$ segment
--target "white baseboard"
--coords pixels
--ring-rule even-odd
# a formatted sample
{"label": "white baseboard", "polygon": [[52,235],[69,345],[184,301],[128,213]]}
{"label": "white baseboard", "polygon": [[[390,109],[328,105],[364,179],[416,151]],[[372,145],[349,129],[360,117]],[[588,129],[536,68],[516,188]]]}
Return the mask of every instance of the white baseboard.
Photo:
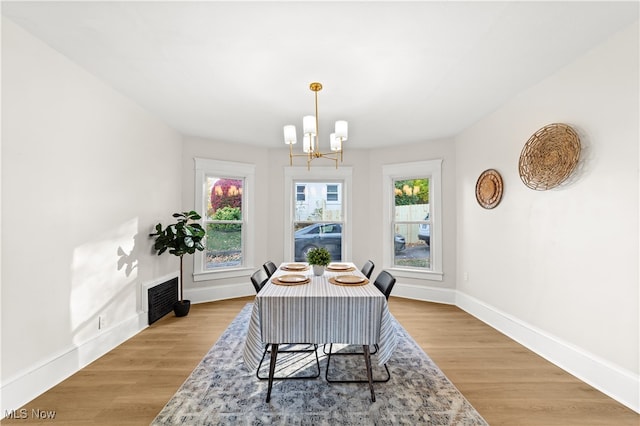
{"label": "white baseboard", "polygon": [[456,292],[455,304],[462,309],[571,374],[636,412],[640,412],[640,376],[610,363],[573,345],[534,327],[495,308],[473,297],[461,292]]}
{"label": "white baseboard", "polygon": [[[0,389],[0,419],[12,410],[16,410],[100,357],[142,330],[147,327],[148,321],[146,314],[141,312],[114,326],[106,329],[100,334],[78,346],[73,347],[54,355],[42,364],[31,369],[20,373],[3,383]],[[51,409],[51,407],[39,407],[43,409]]]}
{"label": "white baseboard", "polygon": [[220,300],[249,296],[256,294],[255,290],[250,282],[245,282],[246,280],[240,284],[236,283],[191,289],[185,289],[185,299],[190,299],[192,304],[203,303]]}
{"label": "white baseboard", "polygon": [[445,304],[455,304],[456,296],[455,290],[443,288],[431,287],[420,285],[405,284],[397,282],[393,289],[393,296]]}

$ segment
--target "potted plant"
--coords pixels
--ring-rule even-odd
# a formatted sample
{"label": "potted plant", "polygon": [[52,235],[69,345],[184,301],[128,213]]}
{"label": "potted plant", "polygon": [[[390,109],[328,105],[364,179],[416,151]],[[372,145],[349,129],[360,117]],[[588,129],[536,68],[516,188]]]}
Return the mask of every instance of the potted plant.
{"label": "potted plant", "polygon": [[156,232],[149,234],[149,237],[156,237],[153,247],[159,256],[166,251],[180,258],[180,288],[179,301],[174,304],[174,314],[179,317],[188,315],[190,307],[190,300],[183,300],[183,257],[187,254],[193,254],[196,250],[200,251],[205,250],[201,240],[205,237],[205,232],[201,225],[193,222],[201,219],[201,216],[195,211],[175,213],[172,216],[177,219],[177,223],[168,225],[164,230],[162,226],[159,222],[155,227]]}
{"label": "potted plant", "polygon": [[318,247],[310,250],[307,254],[307,262],[313,267],[314,275],[318,276],[323,275],[325,267],[328,266],[331,261],[331,256],[328,250],[323,247]]}

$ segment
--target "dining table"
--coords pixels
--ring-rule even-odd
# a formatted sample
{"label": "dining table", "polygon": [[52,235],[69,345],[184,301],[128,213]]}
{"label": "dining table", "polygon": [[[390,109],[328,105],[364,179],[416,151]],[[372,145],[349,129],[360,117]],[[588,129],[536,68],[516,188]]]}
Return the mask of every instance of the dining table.
{"label": "dining table", "polygon": [[270,402],[278,345],[290,343],[362,345],[371,399],[375,401],[369,346],[377,345],[377,360],[380,365],[386,364],[397,345],[397,335],[386,298],[370,280],[366,278],[352,262],[333,263],[327,266],[322,275],[314,275],[313,269],[306,263],[286,263],[281,264],[268,281],[256,295],[243,351],[243,359],[246,366],[253,371],[257,368],[265,354],[265,345],[271,345],[268,387],[266,401]]}

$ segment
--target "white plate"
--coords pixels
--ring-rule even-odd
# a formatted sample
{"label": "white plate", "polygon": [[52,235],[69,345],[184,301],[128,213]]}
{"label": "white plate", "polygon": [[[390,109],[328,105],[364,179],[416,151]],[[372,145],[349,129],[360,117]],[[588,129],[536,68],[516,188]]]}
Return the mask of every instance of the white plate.
{"label": "white plate", "polygon": [[307,278],[303,275],[283,275],[278,277],[277,277],[279,281],[286,283],[297,283],[302,282],[307,280]]}
{"label": "white plate", "polygon": [[364,278],[356,275],[342,275],[344,276],[339,276],[335,277],[335,281],[340,283],[347,284],[356,284],[364,282],[365,280]]}
{"label": "white plate", "polygon": [[296,263],[286,264],[285,267],[286,269],[295,270],[302,270],[306,269],[307,266],[304,264]]}
{"label": "white plate", "polygon": [[330,269],[337,270],[347,270],[351,268],[351,266],[347,264],[330,264],[329,267]]}

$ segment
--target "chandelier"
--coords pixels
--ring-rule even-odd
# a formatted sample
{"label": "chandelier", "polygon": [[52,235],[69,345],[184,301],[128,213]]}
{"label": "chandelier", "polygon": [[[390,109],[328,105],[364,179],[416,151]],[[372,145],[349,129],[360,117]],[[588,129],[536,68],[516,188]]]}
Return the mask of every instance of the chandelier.
{"label": "chandelier", "polygon": [[289,145],[290,165],[293,165],[293,157],[307,157],[307,168],[310,169],[311,162],[315,159],[320,158],[325,158],[335,162],[336,170],[338,167],[338,161],[342,162],[343,158],[343,142],[347,140],[348,132],[348,125],[347,121],[336,121],[335,126],[335,132],[330,134],[329,139],[329,144],[330,152],[320,152],[318,133],[319,124],[318,115],[318,93],[322,88],[322,84],[318,82],[314,82],[310,84],[310,90],[314,92],[315,96],[315,116],[303,116],[303,154],[294,154],[292,145],[297,143],[296,129],[295,125],[288,125],[284,126],[284,140],[285,144]]}

